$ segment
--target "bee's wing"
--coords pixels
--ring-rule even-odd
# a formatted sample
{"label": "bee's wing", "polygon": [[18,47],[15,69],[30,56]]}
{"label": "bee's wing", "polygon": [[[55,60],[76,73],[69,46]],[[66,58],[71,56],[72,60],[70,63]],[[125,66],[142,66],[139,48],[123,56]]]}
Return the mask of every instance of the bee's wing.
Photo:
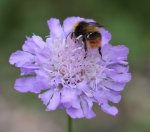
{"label": "bee's wing", "polygon": [[89,24],[92,26],[99,27],[99,28],[104,26],[100,24],[95,22],[89,22]]}

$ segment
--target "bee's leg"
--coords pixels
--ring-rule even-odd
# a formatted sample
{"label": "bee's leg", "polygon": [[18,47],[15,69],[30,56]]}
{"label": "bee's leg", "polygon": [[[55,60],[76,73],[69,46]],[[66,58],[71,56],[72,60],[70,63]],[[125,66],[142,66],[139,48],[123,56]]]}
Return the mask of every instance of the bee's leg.
{"label": "bee's leg", "polygon": [[85,41],[84,42],[85,55],[84,60],[86,58],[87,54],[87,45]]}
{"label": "bee's leg", "polygon": [[102,58],[101,48],[100,46],[98,50],[99,52],[99,53],[101,56]]}

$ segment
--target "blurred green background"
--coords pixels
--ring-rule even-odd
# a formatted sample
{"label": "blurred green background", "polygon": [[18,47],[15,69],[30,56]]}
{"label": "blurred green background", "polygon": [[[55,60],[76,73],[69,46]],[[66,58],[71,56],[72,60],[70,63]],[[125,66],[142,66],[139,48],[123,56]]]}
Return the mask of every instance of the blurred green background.
{"label": "blurred green background", "polygon": [[122,94],[123,98],[119,105],[117,105],[120,111],[119,115],[112,117],[104,113],[96,105],[94,109],[95,109],[97,115],[96,118],[88,120],[89,119],[80,119],[74,120],[74,132],[84,132],[82,131],[91,132],[150,132],[150,0],[144,0],[142,1],[134,0],[72,0],[74,1],[66,0],[5,0],[0,0],[0,132],[62,132],[66,132],[66,115],[64,111],[44,112],[45,107],[36,95],[30,93],[26,94],[22,94],[15,91],[13,87],[15,79],[19,77],[19,70],[13,66],[9,65],[8,60],[11,53],[21,48],[26,36],[30,36],[34,33],[45,38],[49,33],[48,27],[46,22],[49,18],[54,17],[58,18],[62,21],[69,16],[78,16],[95,19],[95,20],[103,25],[112,33],[113,37],[111,41],[112,44],[124,44],[129,47],[130,51],[129,58],[130,70],[132,73],[132,80],[126,87]]}

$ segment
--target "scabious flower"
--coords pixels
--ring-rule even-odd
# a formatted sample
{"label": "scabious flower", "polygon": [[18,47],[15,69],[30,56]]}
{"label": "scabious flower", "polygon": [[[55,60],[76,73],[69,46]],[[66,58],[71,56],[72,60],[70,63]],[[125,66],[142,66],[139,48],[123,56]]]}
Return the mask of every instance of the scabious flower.
{"label": "scabious flower", "polygon": [[115,115],[118,113],[118,109],[114,106],[110,105],[110,102],[114,103],[118,103],[121,99],[120,93],[124,88],[127,82],[130,81],[131,77],[129,70],[127,59],[128,52],[128,48],[122,45],[116,46],[112,46],[109,42],[111,39],[111,35],[108,31],[103,28],[100,28],[100,32],[102,36],[102,45],[101,49],[102,57],[100,55],[97,49],[88,49],[87,56],[85,59],[85,53],[83,45],[84,44],[76,43],[67,35],[73,31],[74,24],[80,21],[84,21],[89,22],[94,20],[77,17],[70,17],[64,20],[63,26],[61,26],[58,19],[52,18],[48,21],[48,26],[50,30],[50,34],[44,42],[40,36],[34,35],[31,37],[27,37],[27,39],[23,45],[22,50],[17,51],[11,55],[9,60],[10,64],[14,65],[20,69],[22,77],[16,80],[15,85],[15,89],[20,92],[26,93],[27,92],[32,92],[39,95],[38,96],[43,102],[46,106],[46,111],[50,111],[54,110],[59,109],[65,110],[67,114],[73,118],[91,118],[95,116],[93,109],[93,104],[95,103],[99,105],[103,111],[111,115]]}

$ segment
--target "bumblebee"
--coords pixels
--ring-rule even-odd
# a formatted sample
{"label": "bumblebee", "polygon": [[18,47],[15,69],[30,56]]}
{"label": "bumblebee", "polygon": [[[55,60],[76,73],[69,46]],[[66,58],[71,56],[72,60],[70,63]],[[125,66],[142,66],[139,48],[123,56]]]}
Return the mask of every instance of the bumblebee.
{"label": "bumblebee", "polygon": [[83,44],[84,44],[84,48],[87,55],[87,53],[88,48],[98,48],[99,53],[102,57],[101,50],[101,45],[102,37],[100,31],[99,31],[102,26],[99,24],[95,22],[89,22],[81,21],[77,23],[74,26],[74,30],[71,34],[71,39],[75,39],[75,41],[78,40],[82,40]]}

